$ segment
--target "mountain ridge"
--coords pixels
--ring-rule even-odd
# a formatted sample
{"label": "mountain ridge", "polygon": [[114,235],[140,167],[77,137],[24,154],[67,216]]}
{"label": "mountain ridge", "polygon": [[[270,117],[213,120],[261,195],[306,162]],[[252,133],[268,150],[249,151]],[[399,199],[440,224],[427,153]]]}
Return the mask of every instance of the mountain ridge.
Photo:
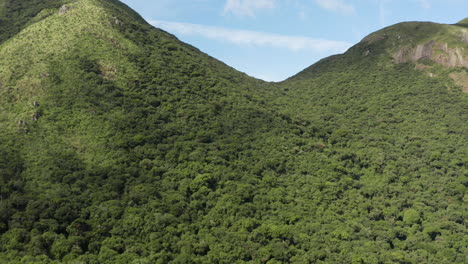
{"label": "mountain ridge", "polygon": [[[431,22],[402,22],[385,28],[376,32],[370,34],[348,50],[343,55],[349,54],[351,57],[354,52],[360,52],[363,57],[371,55],[376,55],[381,56],[380,63],[386,63],[390,54],[394,63],[417,62],[422,59],[430,59],[439,64],[445,67],[455,67],[459,66],[467,68],[468,63],[468,51],[462,47],[468,43],[468,31],[457,24],[452,25],[448,24],[439,24]],[[332,60],[337,58],[341,55],[335,55],[328,57]],[[325,62],[329,58],[324,58],[318,64]],[[305,68],[301,73],[308,72]],[[294,79],[294,76],[287,79]],[[308,68],[313,68],[313,65]]]}

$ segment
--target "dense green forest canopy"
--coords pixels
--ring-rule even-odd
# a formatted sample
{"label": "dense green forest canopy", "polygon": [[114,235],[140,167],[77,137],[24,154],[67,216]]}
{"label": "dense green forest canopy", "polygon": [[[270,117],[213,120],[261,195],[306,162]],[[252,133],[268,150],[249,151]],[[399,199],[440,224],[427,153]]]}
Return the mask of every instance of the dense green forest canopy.
{"label": "dense green forest canopy", "polygon": [[[467,218],[468,156],[468,84],[466,22],[449,25],[415,22],[398,24],[372,34],[343,54],[326,58],[282,83],[267,83],[245,75],[146,23],[140,16],[118,1],[108,0],[18,1],[0,0],[0,263],[11,263],[377,263],[466,263],[468,254]],[[453,61],[452,54],[460,55]]]}

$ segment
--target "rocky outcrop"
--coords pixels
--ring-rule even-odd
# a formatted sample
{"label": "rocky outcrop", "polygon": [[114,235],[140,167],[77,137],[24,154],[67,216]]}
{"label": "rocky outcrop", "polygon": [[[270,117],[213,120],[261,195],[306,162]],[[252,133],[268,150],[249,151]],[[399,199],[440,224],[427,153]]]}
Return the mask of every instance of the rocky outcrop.
{"label": "rocky outcrop", "polygon": [[412,60],[415,61],[426,58],[430,59],[432,56],[432,49],[435,42],[434,41],[430,41],[429,43],[418,45],[415,50],[414,53]]}
{"label": "rocky outcrop", "polygon": [[36,121],[39,120],[39,119],[41,116],[40,112],[34,112],[34,113],[31,118],[32,121]]}
{"label": "rocky outcrop", "polygon": [[71,7],[67,5],[64,5],[60,7],[58,13],[60,14],[58,15],[63,15],[68,12],[71,8]]}
{"label": "rocky outcrop", "polygon": [[423,44],[418,45],[414,48],[408,47],[403,47],[393,54],[393,58],[396,63],[403,63],[412,61],[414,62],[423,59],[430,59],[435,62],[441,65],[448,67],[468,67],[468,59],[465,55],[464,48],[457,47],[455,48],[449,48],[447,43],[438,43],[434,41],[430,41],[430,42]]}
{"label": "rocky outcrop", "polygon": [[462,31],[462,42],[467,43],[468,43],[468,32],[467,30],[463,30],[465,31]]}
{"label": "rocky outcrop", "polygon": [[393,55],[393,60],[394,58],[395,63],[404,63],[409,61],[414,57],[412,54],[412,49],[408,47],[404,47],[399,50]]}
{"label": "rocky outcrop", "polygon": [[441,45],[437,45],[437,48],[443,52],[438,52],[438,54],[433,56],[431,59],[437,63],[447,67],[459,67],[459,66],[468,68],[468,58],[465,58],[463,48],[449,48],[447,44],[446,43]]}

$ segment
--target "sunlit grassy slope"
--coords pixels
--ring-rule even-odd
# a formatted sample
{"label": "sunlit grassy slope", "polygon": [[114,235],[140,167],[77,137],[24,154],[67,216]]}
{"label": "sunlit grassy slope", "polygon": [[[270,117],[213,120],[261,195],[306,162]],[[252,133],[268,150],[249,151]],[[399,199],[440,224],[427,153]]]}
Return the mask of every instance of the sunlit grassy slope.
{"label": "sunlit grassy slope", "polygon": [[[0,262],[17,263],[466,263],[467,249],[466,225],[468,176],[467,95],[463,91],[468,69],[460,65],[445,66],[440,58],[457,49],[464,55],[468,48],[462,37],[464,26],[427,23],[403,23],[373,33],[344,54],[327,58],[282,83],[265,83],[240,73],[170,35],[147,24],[140,16],[118,1],[103,0],[53,1],[0,1],[0,161]],[[417,47],[432,41],[448,45],[446,50],[436,50],[425,58],[411,59]],[[403,48],[405,56],[394,57]]]}

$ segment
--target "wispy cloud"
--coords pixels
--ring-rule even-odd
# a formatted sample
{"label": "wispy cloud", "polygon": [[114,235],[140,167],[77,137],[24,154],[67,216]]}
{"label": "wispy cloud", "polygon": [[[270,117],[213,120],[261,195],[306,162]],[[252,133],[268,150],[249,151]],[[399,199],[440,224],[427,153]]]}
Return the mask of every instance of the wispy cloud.
{"label": "wispy cloud", "polygon": [[227,1],[224,7],[224,13],[231,13],[235,15],[242,16],[248,16],[252,17],[255,16],[255,12],[262,9],[273,9],[275,6],[275,0],[227,0]]}
{"label": "wispy cloud", "polygon": [[316,3],[321,7],[325,9],[333,11],[347,14],[351,14],[355,12],[355,10],[353,6],[349,4],[344,3],[342,0],[315,0]]}
{"label": "wispy cloud", "polygon": [[253,31],[232,29],[217,27],[186,23],[152,20],[150,23],[155,26],[175,34],[197,36],[201,36],[205,38],[232,43],[239,45],[245,45],[263,47],[285,48],[293,51],[308,50],[318,52],[322,52],[326,51],[331,52],[343,52],[352,45],[346,42],[337,41],[297,36],[292,36],[266,33]]}
{"label": "wispy cloud", "polygon": [[385,0],[379,0],[379,16],[380,26],[383,27],[386,25],[386,10],[385,6],[386,2]]}

